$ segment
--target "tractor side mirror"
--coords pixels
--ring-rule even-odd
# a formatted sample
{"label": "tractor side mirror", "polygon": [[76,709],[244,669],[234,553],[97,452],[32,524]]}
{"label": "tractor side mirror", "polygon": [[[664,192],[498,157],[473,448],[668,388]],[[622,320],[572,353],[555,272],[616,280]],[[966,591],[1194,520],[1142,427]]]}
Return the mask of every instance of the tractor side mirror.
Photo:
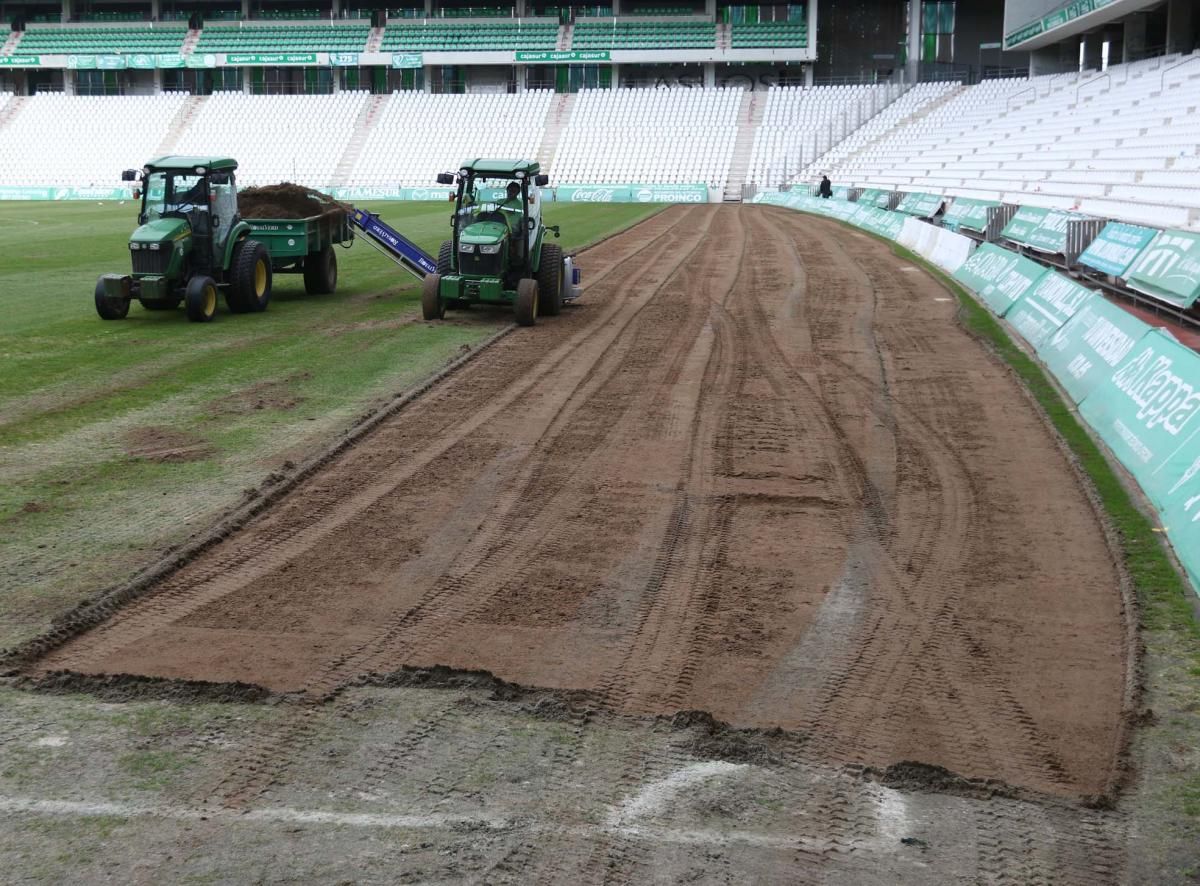
{"label": "tractor side mirror", "polygon": [[539,174],[534,177],[534,184],[539,187],[543,187],[548,185],[549,181],[549,176],[545,174]]}
{"label": "tractor side mirror", "polygon": [[447,173],[439,173],[436,180],[438,184],[447,185],[452,185],[454,182],[454,178],[453,174]]}
{"label": "tractor side mirror", "polygon": [[128,169],[130,170],[124,170],[121,174],[121,181],[136,181],[138,178],[138,174],[136,170]]}
{"label": "tractor side mirror", "polygon": [[132,189],[132,200],[140,200],[141,196],[141,189],[136,187]]}

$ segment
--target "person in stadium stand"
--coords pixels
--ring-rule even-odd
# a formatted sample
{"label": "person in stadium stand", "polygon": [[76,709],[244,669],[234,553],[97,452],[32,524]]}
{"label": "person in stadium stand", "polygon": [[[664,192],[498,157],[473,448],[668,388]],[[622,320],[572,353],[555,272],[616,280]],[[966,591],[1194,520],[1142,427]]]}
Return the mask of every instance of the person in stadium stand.
{"label": "person in stadium stand", "polygon": [[832,188],[830,179],[826,176],[823,176],[819,186],[818,192],[819,198],[828,199],[832,197]]}

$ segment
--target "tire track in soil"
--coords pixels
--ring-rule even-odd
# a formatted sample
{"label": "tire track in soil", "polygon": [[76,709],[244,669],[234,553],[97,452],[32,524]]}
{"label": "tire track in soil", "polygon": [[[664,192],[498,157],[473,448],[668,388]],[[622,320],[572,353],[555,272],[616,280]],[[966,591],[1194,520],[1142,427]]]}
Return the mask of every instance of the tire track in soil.
{"label": "tire track in soil", "polygon": [[[943,347],[982,376],[976,346],[944,316],[925,334],[899,314],[924,300],[931,284],[923,275],[887,274],[888,255],[845,251],[830,227],[784,214],[725,207],[667,213],[648,241],[638,229],[606,244],[611,267],[592,284],[599,311],[563,317],[565,337],[547,354],[529,336],[513,337],[405,411],[228,544],[246,555],[235,582],[220,574],[234,559],[193,564],[192,589],[225,581],[223,592],[193,608],[180,584],[157,612],[131,643],[201,614],[213,625],[267,617],[246,606],[291,586],[318,610],[331,605],[315,588],[340,569],[394,606],[344,634],[337,653],[300,670],[308,701],[327,699],[357,676],[422,665],[487,668],[507,680],[573,691],[585,703],[566,712],[567,740],[549,761],[549,797],[570,797],[580,760],[599,763],[611,806],[697,759],[682,741],[593,748],[593,708],[637,717],[697,708],[745,726],[785,725],[789,772],[840,766],[844,778],[796,777],[783,789],[789,805],[811,811],[818,823],[798,851],[802,864],[819,870],[852,853],[873,822],[870,799],[845,788],[864,767],[915,759],[1064,795],[1082,792],[1076,769],[1060,758],[1061,738],[1013,687],[1013,658],[996,648],[995,623],[979,619],[978,588],[1005,581],[1005,561],[988,552],[997,479],[973,465],[980,442],[956,426],[960,414],[993,423],[974,393],[940,381]],[[585,858],[570,858],[579,836],[517,833],[482,879],[635,880],[647,875],[649,841],[619,830],[590,843]],[[282,781],[320,731],[304,706],[235,757],[229,774],[200,792],[212,801],[242,807]],[[1037,849],[1021,876],[1052,878],[1087,855],[1119,871],[1107,818],[1060,860]],[[1011,844],[1020,824],[1001,810],[978,819],[980,870],[996,870],[1029,846]],[[126,647],[118,620],[43,661],[87,666]],[[376,781],[423,754],[433,736],[458,732],[450,722],[402,737],[366,779]],[[820,617],[840,574],[855,581],[854,602],[836,619]],[[458,776],[450,771],[427,778],[438,805],[462,798]],[[464,738],[463,754],[477,759],[506,737],[493,733]],[[261,576],[245,565],[271,544],[280,549]],[[773,531],[805,542],[772,555]],[[1041,833],[1071,828],[1042,807]],[[989,385],[1017,405],[1004,378]],[[573,811],[551,799],[550,818]]]}

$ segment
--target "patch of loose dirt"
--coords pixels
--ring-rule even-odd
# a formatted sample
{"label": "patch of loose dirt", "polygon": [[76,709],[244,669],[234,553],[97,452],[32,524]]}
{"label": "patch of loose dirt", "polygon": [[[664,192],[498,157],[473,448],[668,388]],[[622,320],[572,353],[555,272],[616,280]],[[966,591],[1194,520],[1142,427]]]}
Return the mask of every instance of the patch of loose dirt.
{"label": "patch of loose dirt", "polygon": [[211,402],[207,408],[211,415],[231,415],[246,414],[263,410],[290,411],[303,403],[305,398],[294,391],[294,386],[297,382],[311,379],[311,373],[307,371],[293,374],[283,379],[260,382]]}
{"label": "patch of loose dirt", "polygon": [[193,434],[164,426],[146,426],[131,429],[124,436],[124,446],[126,454],[131,458],[151,461],[168,462],[181,462],[201,460],[213,454],[214,450],[210,443]]}
{"label": "patch of loose dirt", "polygon": [[[960,784],[1002,783],[1045,800],[1035,814],[1075,821],[1062,803],[1111,794],[1122,750],[1129,661],[1120,578],[1101,525],[1068,461],[1008,371],[957,325],[953,304],[924,273],[899,273],[900,259],[873,241],[845,247],[838,227],[780,211],[708,206],[672,209],[587,253],[589,282],[581,308],[509,336],[396,415],[235,534],[164,579],[154,591],[25,669],[28,675],[62,671],[258,686],[320,702],[380,673],[447,681],[472,671],[478,687],[516,686],[521,705],[545,706],[561,771],[541,789],[553,797],[592,751],[589,710],[640,724],[682,716],[687,745],[666,753],[652,743],[611,752],[614,809],[643,809],[702,779],[734,778],[781,761],[812,784],[776,800],[822,824],[820,841],[796,849],[854,880],[835,848],[862,846],[854,834],[874,828],[896,847],[913,822],[886,785],[954,793]],[[938,819],[944,829],[978,832],[980,878],[1048,879],[1113,878],[1122,860],[1106,829],[1080,823],[1073,852],[1012,862],[989,805],[976,819]],[[644,852],[621,816],[579,859],[577,839],[564,831],[514,851],[494,869],[553,882],[637,878]],[[305,766],[294,753],[317,742],[305,705],[240,755],[230,774],[206,794],[235,809],[254,803]],[[437,773],[445,755],[462,761],[471,784],[506,739],[474,737],[454,707],[419,727],[420,764]],[[715,802],[699,805],[699,815],[741,815],[748,806]],[[884,784],[848,794],[838,784],[877,772]],[[402,768],[416,751],[403,740],[381,759]],[[791,848],[768,866],[777,881],[796,856]],[[465,747],[437,743],[443,731],[469,735]],[[994,815],[1027,815],[1028,808],[994,805]],[[654,789],[626,803],[620,796],[647,782]],[[457,789],[434,775],[434,794]]]}
{"label": "patch of loose dirt", "polygon": [[276,219],[303,218],[319,215],[349,213],[352,208],[322,192],[292,183],[285,182],[275,185],[250,188],[238,191],[239,214],[244,218],[259,219]]}

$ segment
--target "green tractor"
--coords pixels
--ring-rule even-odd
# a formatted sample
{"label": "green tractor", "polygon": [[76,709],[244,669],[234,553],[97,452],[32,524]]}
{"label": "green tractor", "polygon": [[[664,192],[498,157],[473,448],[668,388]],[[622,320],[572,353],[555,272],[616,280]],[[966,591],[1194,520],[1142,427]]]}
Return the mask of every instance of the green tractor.
{"label": "green tractor", "polygon": [[94,289],[97,313],[106,321],[125,318],[134,297],[148,310],[171,310],[184,303],[189,321],[210,322],[216,314],[219,293],[223,292],[230,310],[238,314],[266,310],[271,294],[273,272],[271,255],[264,244],[250,237],[251,227],[239,217],[235,177],[236,161],[228,158],[164,156],[151,161],[141,171],[127,170],[121,175],[124,181],[140,181],[133,196],[141,201],[137,227],[129,241],[133,274],[103,274]]}
{"label": "green tractor", "polygon": [[554,316],[572,295],[571,266],[559,246],[543,242],[548,231],[559,237],[559,229],[542,224],[542,200],[538,188],[548,183],[548,177],[539,174],[539,164],[528,160],[474,159],[463,163],[457,174],[439,174],[438,184],[457,184],[451,239],[441,243],[436,272],[424,278],[422,297],[423,316],[426,320],[443,319],[447,308],[462,308],[474,303],[512,305],[518,325],[532,326],[539,315]]}

